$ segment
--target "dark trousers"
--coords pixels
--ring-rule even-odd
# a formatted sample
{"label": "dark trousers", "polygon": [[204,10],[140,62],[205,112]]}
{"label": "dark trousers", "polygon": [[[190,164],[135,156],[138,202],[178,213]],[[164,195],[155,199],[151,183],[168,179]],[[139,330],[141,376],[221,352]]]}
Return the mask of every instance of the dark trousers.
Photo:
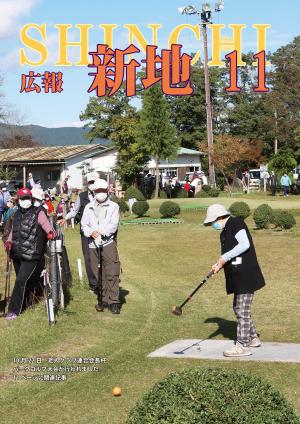
{"label": "dark trousers", "polygon": [[275,196],[276,195],[276,191],[277,187],[276,185],[271,185],[271,190],[272,196]]}
{"label": "dark trousers", "polygon": [[44,263],[43,259],[41,260],[29,261],[25,261],[13,260],[14,267],[16,275],[16,279],[14,287],[8,309],[8,312],[14,313],[18,315],[21,313],[23,305],[27,287],[31,287],[39,282]]}
{"label": "dark trousers", "polygon": [[[104,247],[101,251],[102,259],[102,298],[105,303],[109,304],[119,303],[119,287],[120,265],[116,242],[115,241]],[[91,262],[93,271],[98,281],[98,265],[99,261],[98,254],[98,249],[94,248],[91,248],[90,251]]]}
{"label": "dark trousers", "polygon": [[289,191],[289,187],[287,186],[282,186],[283,195],[286,196],[287,196]]}
{"label": "dark trousers", "polygon": [[85,237],[82,233],[81,235],[81,240],[82,250],[84,258],[85,264],[86,273],[88,278],[90,288],[94,290],[95,289],[97,288],[98,282],[98,278],[96,278],[91,265],[90,251],[89,246],[89,238]]}

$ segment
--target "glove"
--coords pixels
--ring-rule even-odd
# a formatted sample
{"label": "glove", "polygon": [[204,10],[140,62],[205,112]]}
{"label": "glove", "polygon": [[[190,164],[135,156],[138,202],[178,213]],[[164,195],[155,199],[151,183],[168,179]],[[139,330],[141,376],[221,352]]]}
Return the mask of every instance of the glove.
{"label": "glove", "polygon": [[47,235],[47,239],[50,240],[54,240],[55,236],[55,235],[51,230]]}
{"label": "glove", "polygon": [[11,241],[7,241],[5,244],[6,251],[9,252],[11,251],[12,247],[12,242]]}

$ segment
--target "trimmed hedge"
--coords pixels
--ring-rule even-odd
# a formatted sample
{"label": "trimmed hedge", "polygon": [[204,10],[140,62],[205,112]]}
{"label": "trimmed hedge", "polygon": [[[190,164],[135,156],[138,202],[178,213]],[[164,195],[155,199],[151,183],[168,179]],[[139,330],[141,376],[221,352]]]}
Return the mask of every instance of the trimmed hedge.
{"label": "trimmed hedge", "polygon": [[141,217],[145,215],[145,214],[149,209],[149,205],[147,201],[138,201],[134,203],[132,207],[132,212],[139,217]]}
{"label": "trimmed hedge", "polygon": [[138,201],[144,201],[145,199],[145,198],[141,191],[136,188],[137,187],[131,186],[125,191],[124,195],[124,199],[127,201],[132,198],[134,198]]}
{"label": "trimmed hedge", "polygon": [[272,209],[269,205],[265,204],[262,204],[254,211],[253,218],[257,228],[261,229],[265,228],[265,229],[269,227],[269,225],[273,220],[274,213]]}
{"label": "trimmed hedge", "polygon": [[163,218],[172,218],[180,214],[180,207],[176,202],[170,201],[166,201],[161,204],[159,211]]}
{"label": "trimmed hedge", "polygon": [[194,196],[197,198],[202,198],[215,197],[219,197],[220,191],[220,190],[216,188],[216,189],[209,187],[211,186],[206,185],[201,188],[203,189]]}
{"label": "trimmed hedge", "polygon": [[129,207],[125,200],[123,199],[125,198],[117,198],[113,201],[119,205],[121,213],[125,213],[129,211]]}
{"label": "trimmed hedge", "polygon": [[203,368],[193,368],[180,372],[172,373],[149,390],[130,412],[126,424],[156,424],[160,423],[167,424],[225,424],[232,423],[269,424],[273,423],[284,424],[299,424],[300,420],[282,394],[267,383],[253,375],[225,369]]}
{"label": "trimmed hedge", "polygon": [[296,224],[296,221],[294,217],[290,212],[286,211],[277,211],[274,215],[272,221],[274,224],[276,228],[283,229],[289,229],[293,228]]}
{"label": "trimmed hedge", "polygon": [[242,219],[246,219],[251,213],[250,208],[246,202],[240,201],[242,202],[235,202],[230,206],[229,210],[232,215],[236,217],[241,217]]}

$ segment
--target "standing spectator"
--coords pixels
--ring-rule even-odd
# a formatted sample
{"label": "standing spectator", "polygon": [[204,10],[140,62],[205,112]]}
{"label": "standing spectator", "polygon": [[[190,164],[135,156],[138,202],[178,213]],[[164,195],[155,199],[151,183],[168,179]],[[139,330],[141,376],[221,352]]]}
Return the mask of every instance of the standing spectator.
{"label": "standing spectator", "polygon": [[191,183],[191,185],[194,191],[194,195],[196,195],[200,190],[201,192],[201,181],[198,175],[196,174],[193,179]]}
{"label": "standing spectator", "polygon": [[117,249],[116,238],[119,222],[119,207],[116,203],[111,201],[108,196],[108,185],[106,181],[102,179],[97,179],[94,184],[94,200],[85,207],[82,218],[81,224],[84,235],[89,240],[89,251],[91,266],[95,278],[98,283],[99,261],[99,257],[101,254],[103,267],[102,274],[102,284],[103,304],[98,306],[107,307],[114,314],[120,314],[119,286],[120,263]]}
{"label": "standing spectator", "polygon": [[167,180],[165,183],[164,189],[166,193],[168,199],[171,199],[172,195],[172,189],[171,180]]}
{"label": "standing spectator", "polygon": [[191,186],[189,181],[186,181],[186,182],[183,187],[186,192],[188,196],[188,197],[192,197],[190,196],[191,190]]}
{"label": "standing spectator", "polygon": [[208,185],[208,180],[203,171],[202,172],[201,170],[200,175],[202,181],[202,185],[206,185],[204,186]]}
{"label": "standing spectator", "polygon": [[242,179],[244,190],[245,193],[249,193],[250,176],[249,172],[247,171],[249,170],[245,170],[243,174],[243,181]]}
{"label": "standing spectator", "polygon": [[250,347],[259,348],[261,344],[252,319],[251,312],[251,306],[255,292],[265,286],[265,281],[258,262],[252,238],[248,228],[244,221],[239,217],[232,217],[228,211],[222,205],[214,204],[207,209],[207,214],[204,224],[209,225],[216,230],[220,231],[221,255],[217,262],[212,268],[212,272],[216,274],[224,267],[227,294],[233,294],[233,309],[237,319],[237,333],[236,344],[230,349],[224,351],[224,356],[235,357],[252,355]]}
{"label": "standing spectator", "polygon": [[17,209],[16,202],[16,198],[13,198],[13,197],[8,200],[7,205],[7,209],[4,216],[2,241],[5,244],[7,240],[11,230],[13,221],[14,213],[15,213]]}
{"label": "standing spectator", "polygon": [[8,254],[12,256],[16,279],[8,309],[7,320],[13,320],[21,313],[24,301],[26,288],[29,285],[39,281],[42,270],[44,266],[44,256],[47,240],[53,240],[56,235],[46,215],[44,208],[41,207],[37,208],[33,207],[31,190],[24,188],[17,191],[18,205],[18,209],[15,213],[11,232],[6,243]]}
{"label": "standing spectator", "polygon": [[269,183],[271,190],[272,196],[274,196],[276,195],[277,187],[277,177],[274,171],[273,172],[272,170],[271,175],[269,179]]}
{"label": "standing spectator", "polygon": [[33,174],[31,172],[30,174],[29,172],[28,177],[26,184],[26,189],[27,187],[30,191],[32,189],[35,183],[33,178]]}
{"label": "standing spectator", "polygon": [[63,194],[68,194],[69,189],[68,182],[68,177],[66,177],[63,182],[62,189]]}
{"label": "standing spectator", "polygon": [[281,179],[281,183],[283,195],[286,197],[288,196],[290,186],[292,185],[291,180],[287,173],[288,172],[285,172]]}
{"label": "standing spectator", "polygon": [[[60,225],[64,225],[65,221],[73,219],[81,223],[82,218],[85,207],[91,202],[93,201],[94,197],[93,189],[94,183],[99,177],[98,172],[91,172],[86,175],[87,185],[87,190],[81,192],[77,198],[72,210],[66,215],[65,220],[63,218],[60,222]],[[80,224],[81,245],[84,259],[86,271],[89,283],[89,289],[93,292],[97,292],[97,287],[98,281],[93,272],[91,267],[91,263],[89,245],[89,238],[84,235],[83,230]]]}
{"label": "standing spectator", "polygon": [[7,190],[5,182],[0,185],[0,222],[7,208],[7,203],[10,198],[11,198],[10,194]]}
{"label": "standing spectator", "polygon": [[49,194],[47,192],[45,195],[45,199],[44,206],[47,211],[48,216],[53,215],[55,211],[54,206],[52,202]]}

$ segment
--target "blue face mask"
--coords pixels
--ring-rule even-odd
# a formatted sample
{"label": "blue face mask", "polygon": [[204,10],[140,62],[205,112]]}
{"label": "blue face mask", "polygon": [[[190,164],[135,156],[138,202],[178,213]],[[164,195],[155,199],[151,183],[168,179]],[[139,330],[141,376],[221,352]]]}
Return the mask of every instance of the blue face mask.
{"label": "blue face mask", "polygon": [[222,226],[220,222],[214,222],[212,225],[212,227],[216,230],[222,230]]}

